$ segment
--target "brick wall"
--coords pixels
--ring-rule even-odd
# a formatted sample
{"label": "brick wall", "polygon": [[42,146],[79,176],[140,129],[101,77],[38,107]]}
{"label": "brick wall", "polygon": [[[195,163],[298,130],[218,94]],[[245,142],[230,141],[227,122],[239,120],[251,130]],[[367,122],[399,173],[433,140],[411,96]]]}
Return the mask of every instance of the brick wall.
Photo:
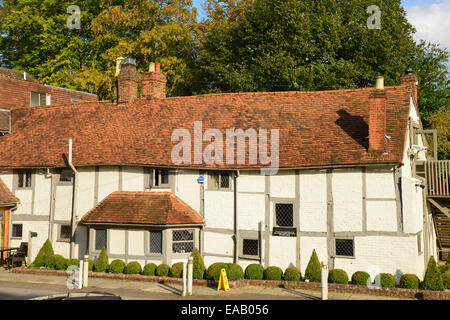
{"label": "brick wall", "polygon": [[86,101],[97,101],[98,97],[95,95],[76,91],[67,89],[50,86],[34,82],[9,78],[8,77],[0,76],[0,109],[10,109],[10,110],[22,107],[30,106],[30,92],[46,93],[51,95],[51,105],[71,103],[71,99],[80,99]]}

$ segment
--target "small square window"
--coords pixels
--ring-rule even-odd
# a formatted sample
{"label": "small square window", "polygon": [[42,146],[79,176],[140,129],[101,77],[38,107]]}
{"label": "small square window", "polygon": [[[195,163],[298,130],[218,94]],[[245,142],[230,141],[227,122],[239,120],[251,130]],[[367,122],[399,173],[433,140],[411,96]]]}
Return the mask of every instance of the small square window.
{"label": "small square window", "polygon": [[95,232],[95,250],[97,250],[99,251],[108,246],[106,246],[107,240],[107,234],[106,229],[96,229]]}
{"label": "small square window", "polygon": [[258,240],[254,239],[243,239],[243,246],[242,251],[243,255],[259,257],[259,244]]}
{"label": "small square window", "polygon": [[336,251],[336,256],[342,256],[353,257],[354,255],[354,243],[353,239],[336,239],[335,243]]}
{"label": "small square window", "polygon": [[213,171],[208,173],[208,188],[214,190],[227,189],[231,189],[231,174],[228,172],[223,172]]}
{"label": "small square window", "polygon": [[66,240],[64,241],[70,240],[71,236],[71,226],[69,225],[60,225],[59,236],[59,240]]}
{"label": "small square window", "polygon": [[45,93],[31,92],[30,95],[30,106],[45,106],[50,104],[50,95]]}
{"label": "small square window", "polygon": [[60,170],[59,181],[62,182],[72,182],[73,173],[71,169],[62,169]]}
{"label": "small square window", "polygon": [[22,238],[23,234],[23,225],[21,224],[13,224],[12,227],[12,238]]}
{"label": "small square window", "polygon": [[150,231],[150,247],[149,249],[151,254],[162,254],[162,231]]}
{"label": "small square window", "polygon": [[275,206],[276,221],[275,222],[277,227],[293,227],[294,223],[293,214],[293,204],[291,203],[276,203]]}
{"label": "small square window", "polygon": [[17,188],[31,188],[32,184],[32,171],[30,170],[19,170],[17,173]]}
{"label": "small square window", "polygon": [[168,186],[169,184],[169,174],[168,170],[155,169],[155,175],[154,173],[155,179],[155,186]]}

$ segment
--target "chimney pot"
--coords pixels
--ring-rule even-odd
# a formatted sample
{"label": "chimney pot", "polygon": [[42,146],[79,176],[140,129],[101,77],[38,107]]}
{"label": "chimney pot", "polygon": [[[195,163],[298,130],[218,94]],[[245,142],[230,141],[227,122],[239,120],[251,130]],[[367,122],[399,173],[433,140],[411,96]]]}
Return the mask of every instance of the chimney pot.
{"label": "chimney pot", "polygon": [[165,76],[160,73],[160,63],[154,63],[152,62],[149,67],[149,72],[142,75],[142,97],[149,98],[155,98],[162,99],[166,97],[166,83],[167,81]]}
{"label": "chimney pot", "polygon": [[116,58],[116,68],[115,77],[117,77],[119,75],[120,71],[121,62],[126,58],[121,57],[117,57],[119,58]]}
{"label": "chimney pot", "polygon": [[380,90],[384,90],[384,77],[382,76],[378,76],[376,79],[376,84],[375,89]]}
{"label": "chimney pot", "polygon": [[151,62],[149,66],[149,72],[155,72],[155,63],[153,62]]}
{"label": "chimney pot", "polygon": [[155,63],[155,72],[159,74],[161,73],[160,68],[160,63]]}

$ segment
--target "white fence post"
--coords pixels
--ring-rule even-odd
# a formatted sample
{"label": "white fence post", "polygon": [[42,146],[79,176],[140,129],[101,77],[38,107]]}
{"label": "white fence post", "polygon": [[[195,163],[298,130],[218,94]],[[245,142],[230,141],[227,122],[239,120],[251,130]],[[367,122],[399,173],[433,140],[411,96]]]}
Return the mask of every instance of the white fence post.
{"label": "white fence post", "polygon": [[322,262],[321,269],[321,296],[322,300],[328,300],[328,268],[326,264]]}
{"label": "white fence post", "polygon": [[80,289],[83,287],[83,277],[84,273],[83,271],[84,267],[83,264],[83,260],[79,260],[78,275],[78,284],[77,288]]}
{"label": "white fence post", "polygon": [[188,281],[187,290],[187,295],[192,295],[193,276],[193,258],[191,255],[188,260],[188,276],[187,283]]}
{"label": "white fence post", "polygon": [[187,287],[186,289],[187,283],[187,266],[186,262],[183,262],[183,274],[182,272],[183,281],[182,296],[186,296],[186,295]]}
{"label": "white fence post", "polygon": [[83,287],[88,287],[88,281],[89,263],[89,256],[87,255],[84,256],[83,271]]}

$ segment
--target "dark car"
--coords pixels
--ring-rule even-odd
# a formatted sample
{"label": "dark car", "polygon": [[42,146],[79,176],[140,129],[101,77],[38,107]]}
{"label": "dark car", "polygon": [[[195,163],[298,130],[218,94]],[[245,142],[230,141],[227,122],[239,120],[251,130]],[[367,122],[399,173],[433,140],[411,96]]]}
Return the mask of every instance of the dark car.
{"label": "dark car", "polygon": [[66,292],[68,293],[54,294],[46,296],[32,298],[29,300],[122,300],[120,296],[105,292]]}

